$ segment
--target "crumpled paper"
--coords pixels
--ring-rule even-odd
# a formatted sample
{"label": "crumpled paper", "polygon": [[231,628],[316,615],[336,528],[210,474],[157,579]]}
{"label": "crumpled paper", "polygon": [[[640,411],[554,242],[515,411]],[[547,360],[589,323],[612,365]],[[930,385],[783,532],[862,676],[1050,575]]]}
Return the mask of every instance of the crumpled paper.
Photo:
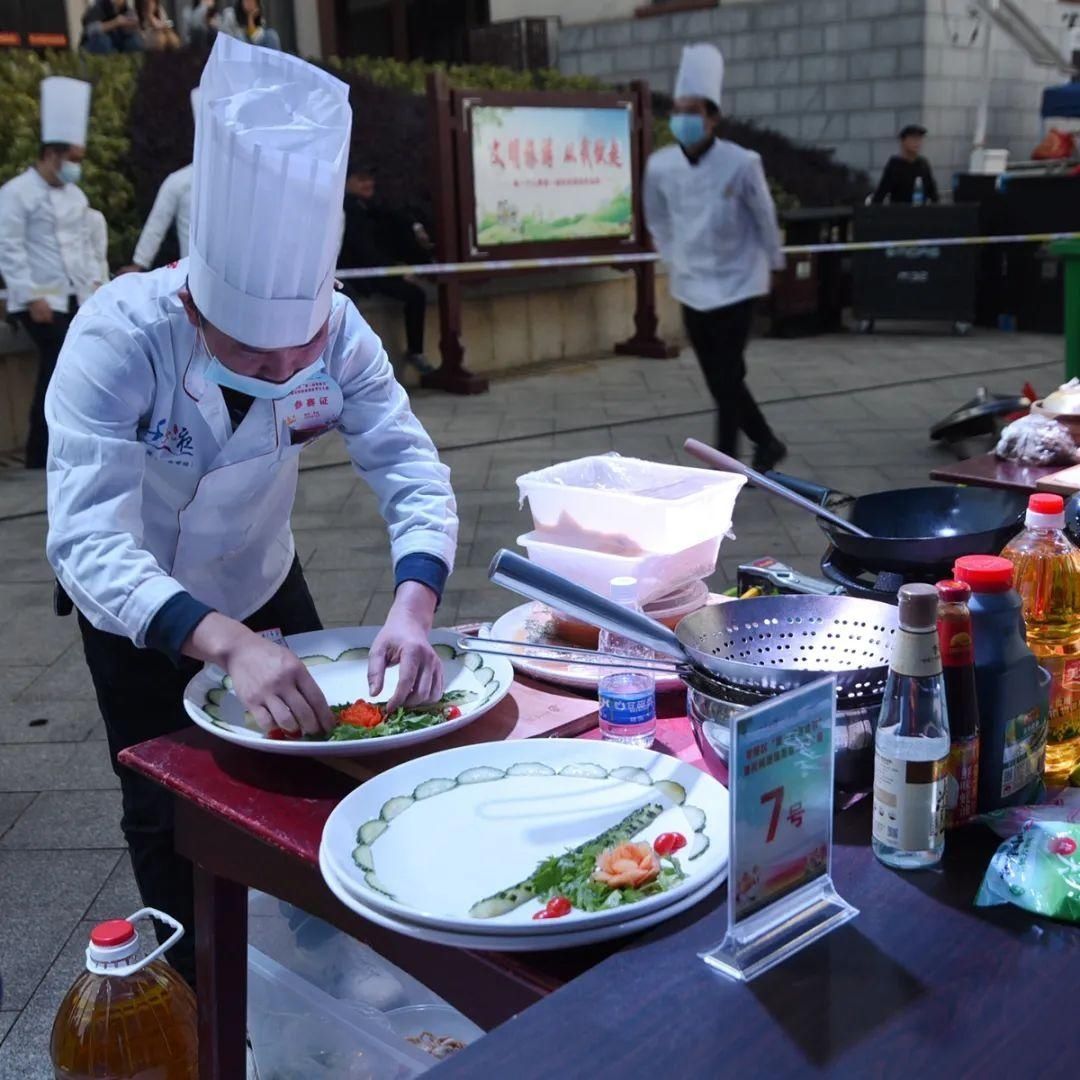
{"label": "crumpled paper", "polygon": [[1007,426],[1002,432],[995,452],[999,458],[1030,464],[1045,465],[1058,464],[1067,465],[1080,461],[1080,453],[1068,428],[1054,420],[1035,415],[1028,415]]}

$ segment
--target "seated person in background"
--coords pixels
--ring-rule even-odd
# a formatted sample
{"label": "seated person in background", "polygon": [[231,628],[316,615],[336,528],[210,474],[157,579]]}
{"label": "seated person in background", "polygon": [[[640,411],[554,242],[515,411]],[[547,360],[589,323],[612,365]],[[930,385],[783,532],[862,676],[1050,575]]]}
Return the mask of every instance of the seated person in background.
{"label": "seated person in background", "polygon": [[137,52],[143,50],[143,40],[140,32],[139,18],[127,0],[94,0],[82,18],[83,32],[81,48],[90,53],[103,54]]}
{"label": "seated person in background", "polygon": [[213,36],[218,29],[220,17],[215,0],[195,0],[193,6],[185,12],[183,19],[183,34],[185,43],[197,48],[209,48]]}
{"label": "seated person in background", "polygon": [[220,21],[220,31],[233,37],[255,45],[277,50],[281,49],[280,39],[276,31],[265,25],[260,0],[237,0],[233,4],[224,8]]}
{"label": "seated person in background", "polygon": [[145,48],[154,51],[174,50],[181,47],[180,39],[174,28],[174,24],[160,0],[142,0],[140,5],[141,23]]}
{"label": "seated person in background", "polygon": [[937,203],[939,199],[938,189],[929,163],[920,155],[927,129],[919,125],[907,125],[899,133],[900,153],[891,157],[887,164],[878,187],[872,199],[874,205],[886,202],[912,204],[917,180],[921,179],[924,201]]}
{"label": "seated person in background", "polygon": [[[351,162],[346,182],[344,235],[338,262],[339,268],[352,269],[407,264],[430,259],[431,242],[423,226],[377,202],[374,170],[366,165]],[[404,361],[422,373],[429,373],[434,369],[423,355],[426,299],[423,288],[410,277],[355,278],[346,283],[346,288],[355,301],[370,295],[382,295],[403,303],[407,346]]]}

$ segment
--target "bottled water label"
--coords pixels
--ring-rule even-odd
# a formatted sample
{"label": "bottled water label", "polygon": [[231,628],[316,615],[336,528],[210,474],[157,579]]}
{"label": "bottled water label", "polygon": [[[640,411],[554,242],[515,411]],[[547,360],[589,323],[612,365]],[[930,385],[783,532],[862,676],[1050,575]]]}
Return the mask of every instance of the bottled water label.
{"label": "bottled water label", "polygon": [[629,690],[601,689],[599,701],[599,710],[601,722],[608,725],[627,726],[645,725],[655,721],[655,690],[651,687],[642,691]]}

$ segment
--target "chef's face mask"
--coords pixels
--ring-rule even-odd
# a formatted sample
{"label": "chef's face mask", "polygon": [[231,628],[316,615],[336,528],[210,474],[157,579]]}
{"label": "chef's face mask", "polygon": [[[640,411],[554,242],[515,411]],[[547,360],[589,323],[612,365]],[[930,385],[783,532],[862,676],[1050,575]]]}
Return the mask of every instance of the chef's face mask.
{"label": "chef's face mask", "polygon": [[[275,382],[244,374],[225,365],[210,348],[207,338],[205,321],[199,316],[200,337],[209,359],[205,377],[216,384],[255,398],[275,400],[287,397],[316,373],[325,367],[323,356],[327,339],[326,327],[307,345],[287,352],[295,352],[299,357],[315,355],[314,361],[297,370],[284,381]],[[245,349],[238,345],[239,352],[246,355],[245,361],[257,365],[264,354]]]}
{"label": "chef's face mask", "polygon": [[671,116],[669,122],[670,130],[678,142],[685,147],[695,146],[705,139],[707,132],[704,118],[699,113],[676,113]]}
{"label": "chef's face mask", "polygon": [[78,184],[82,177],[82,167],[80,163],[65,159],[60,165],[58,172],[59,177],[64,183],[71,184]]}

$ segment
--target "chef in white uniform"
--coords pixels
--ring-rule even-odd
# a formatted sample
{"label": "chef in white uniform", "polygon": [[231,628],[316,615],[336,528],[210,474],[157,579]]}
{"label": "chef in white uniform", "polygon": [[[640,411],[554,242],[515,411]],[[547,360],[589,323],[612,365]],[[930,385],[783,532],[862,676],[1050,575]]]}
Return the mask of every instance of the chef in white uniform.
{"label": "chef in white uniform", "polygon": [[44,396],[69,325],[81,296],[88,295],[93,272],[89,265],[91,246],[87,198],[78,185],[87,141],[91,84],[66,77],[50,77],[41,81],[41,143],[38,161],[0,188],[0,270],[8,290],[7,311],[23,326],[39,354],[38,374],[30,412],[26,450],[26,468],[45,468],[47,439],[44,415]]}
{"label": "chef in white uniform", "polygon": [[[189,164],[173,172],[162,182],[133,254],[132,264],[124,269],[135,272],[148,270],[153,266],[159,250],[170,228],[175,224],[180,256],[186,259],[188,252],[193,166]],[[199,92],[197,87],[191,94],[192,109],[197,118]]]}
{"label": "chef in white uniform", "polygon": [[717,447],[735,456],[740,428],[755,443],[754,467],[764,472],[778,464],[787,451],[767,423],[745,383],[745,350],[751,327],[755,299],[770,292],[770,270],[784,268],[781,239],[774,206],[759,155],[718,137],[724,66],[722,54],[711,44],[685,46],[676,81],[671,128],[678,143],[656,151],[647,162],[644,186],[644,207],[647,225],[656,248],[669,270],[671,293],[682,305],[686,330],[717,406]]}
{"label": "chef in white uniform", "polygon": [[[340,430],[356,467],[374,490],[388,528],[397,586],[394,604],[372,651],[370,690],[380,693],[386,664],[401,663],[392,705],[436,700],[442,693],[442,666],[427,640],[436,606],[454,559],[458,523],[448,471],[410,408],[379,340],[335,284],[334,272],[352,117],[346,84],[292,56],[255,47],[220,34],[203,75],[194,164],[190,258],[168,268],[120,277],[94,295],[74,321],[46,400],[50,432],[48,557],[75,608],[113,757],[134,743],[186,727],[181,691],[201,662],[212,661],[231,674],[238,695],[265,730],[318,732],[334,722],[321,692],[297,656],[260,635],[271,630],[289,634],[321,628],[295,552],[290,522],[302,449],[323,431]],[[124,799],[123,825],[143,899],[192,925],[191,867],[173,851],[170,800],[162,789],[118,767]],[[192,977],[191,934],[171,957],[185,976]]]}

